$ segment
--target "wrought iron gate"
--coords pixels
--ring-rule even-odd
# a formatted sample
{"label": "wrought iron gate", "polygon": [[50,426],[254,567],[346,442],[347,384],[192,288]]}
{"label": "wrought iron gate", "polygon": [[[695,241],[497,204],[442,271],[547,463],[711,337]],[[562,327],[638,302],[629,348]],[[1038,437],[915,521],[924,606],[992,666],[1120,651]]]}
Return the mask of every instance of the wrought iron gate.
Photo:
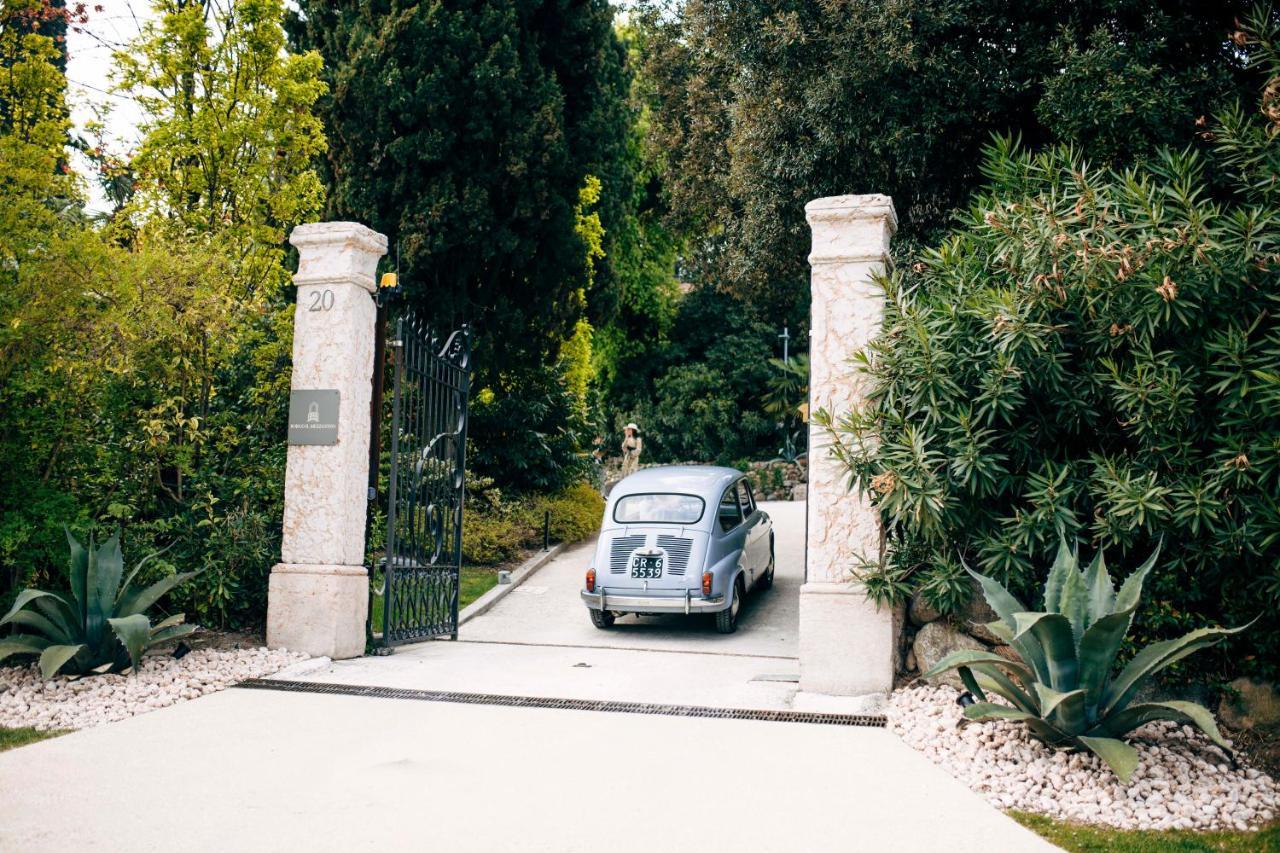
{"label": "wrought iron gate", "polygon": [[443,635],[456,639],[460,578],[471,333],[465,325],[442,343],[415,314],[405,314],[396,323],[395,337],[389,344],[395,352],[385,564],[385,594],[381,645],[392,646]]}

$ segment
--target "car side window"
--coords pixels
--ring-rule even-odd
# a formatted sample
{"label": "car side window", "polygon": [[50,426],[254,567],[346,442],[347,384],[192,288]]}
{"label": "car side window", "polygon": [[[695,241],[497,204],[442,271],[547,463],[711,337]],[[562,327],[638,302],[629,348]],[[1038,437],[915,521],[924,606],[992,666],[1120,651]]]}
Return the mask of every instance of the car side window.
{"label": "car side window", "polygon": [[718,517],[720,526],[723,531],[729,531],[742,522],[743,516],[737,495],[736,483],[727,489],[722,496],[718,509]]}
{"label": "car side window", "polygon": [[744,518],[749,517],[756,509],[752,490],[748,481],[742,479],[738,484],[740,507]]}

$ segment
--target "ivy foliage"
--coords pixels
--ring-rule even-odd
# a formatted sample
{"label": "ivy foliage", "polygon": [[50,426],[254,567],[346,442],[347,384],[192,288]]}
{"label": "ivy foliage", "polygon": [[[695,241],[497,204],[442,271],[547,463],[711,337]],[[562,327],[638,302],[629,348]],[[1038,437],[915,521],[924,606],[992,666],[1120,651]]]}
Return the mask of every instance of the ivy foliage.
{"label": "ivy foliage", "polygon": [[1059,146],[1033,154],[1005,136],[988,147],[982,170],[988,183],[947,239],[883,281],[887,307],[883,332],[858,358],[872,385],[867,409],[825,418],[856,487],[871,497],[887,525],[887,554],[866,554],[860,568],[876,598],[896,601],[916,589],[945,611],[970,595],[961,560],[1028,593],[1038,579],[1034,568],[1062,537],[1080,537],[1099,549],[1135,560],[1163,541],[1167,559],[1151,577],[1149,598],[1138,618],[1140,640],[1168,636],[1204,623],[1242,624],[1262,615],[1256,626],[1226,647],[1243,668],[1274,675],[1280,658],[1280,274],[1280,152],[1275,18],[1256,16],[1241,44],[1267,76],[1261,111],[1229,110],[1207,131],[1212,151],[1165,150],[1144,165],[1119,171],[1094,165],[1077,149]]}

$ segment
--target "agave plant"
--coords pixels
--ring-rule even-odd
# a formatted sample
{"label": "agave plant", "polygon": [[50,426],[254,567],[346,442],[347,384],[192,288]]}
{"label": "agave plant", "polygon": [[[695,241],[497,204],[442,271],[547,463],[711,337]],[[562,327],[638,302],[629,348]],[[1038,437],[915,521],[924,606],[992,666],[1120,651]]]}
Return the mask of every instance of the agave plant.
{"label": "agave plant", "polygon": [[134,581],[143,567],[155,554],[141,560],[121,583],[125,571],[118,532],[96,549],[91,538],[87,549],[68,531],[71,597],[33,588],[22,591],[0,625],[13,625],[18,633],[0,640],[0,661],[17,656],[37,656],[44,679],[61,672],[80,675],[98,672],[121,671],[131,665],[136,672],[143,654],[153,645],[190,634],[195,627],[183,624],[184,614],[173,615],[153,627],[145,611],[170,590],[199,572],[171,575],[145,588],[135,588]]}
{"label": "agave plant", "polygon": [[[1206,628],[1193,631],[1178,639],[1154,643],[1137,653],[1118,673],[1115,661],[1139,602],[1143,581],[1157,559],[1159,549],[1115,590],[1100,551],[1086,569],[1080,569],[1078,551],[1063,539],[1045,586],[1043,612],[1031,612],[996,580],[971,571],[999,620],[986,626],[1015,650],[1021,662],[1011,661],[992,652],[967,650],[948,655],[922,677],[927,679],[954,668],[978,701],[964,708],[969,720],[1013,720],[1023,722],[1034,736],[1053,747],[1094,752],[1127,784],[1138,762],[1138,752],[1121,738],[1148,721],[1168,720],[1195,725],[1219,746],[1228,749],[1209,710],[1191,701],[1133,702],[1139,690],[1155,673],[1199,650],[1212,646],[1242,629]],[[988,701],[988,692],[1004,698],[1009,706]]]}

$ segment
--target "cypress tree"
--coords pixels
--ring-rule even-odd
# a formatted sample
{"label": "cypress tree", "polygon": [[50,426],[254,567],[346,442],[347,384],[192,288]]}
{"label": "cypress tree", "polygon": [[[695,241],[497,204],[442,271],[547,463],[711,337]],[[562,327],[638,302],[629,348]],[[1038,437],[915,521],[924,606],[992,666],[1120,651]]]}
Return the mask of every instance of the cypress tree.
{"label": "cypress tree", "polygon": [[[339,2],[307,1],[292,29],[296,41],[323,54],[331,93],[320,106],[330,139],[325,171],[330,188],[329,217],[355,219],[389,235],[398,257],[409,302],[442,329],[469,320],[479,332],[477,368],[482,384],[514,366],[550,363],[587,307],[588,250],[575,230],[575,204],[589,174],[602,180],[601,220],[608,235],[617,220],[628,182],[624,158],[627,128],[626,81],[622,48],[612,31],[612,12],[606,0],[483,0]],[[612,276],[597,274],[596,289],[605,292]]]}

